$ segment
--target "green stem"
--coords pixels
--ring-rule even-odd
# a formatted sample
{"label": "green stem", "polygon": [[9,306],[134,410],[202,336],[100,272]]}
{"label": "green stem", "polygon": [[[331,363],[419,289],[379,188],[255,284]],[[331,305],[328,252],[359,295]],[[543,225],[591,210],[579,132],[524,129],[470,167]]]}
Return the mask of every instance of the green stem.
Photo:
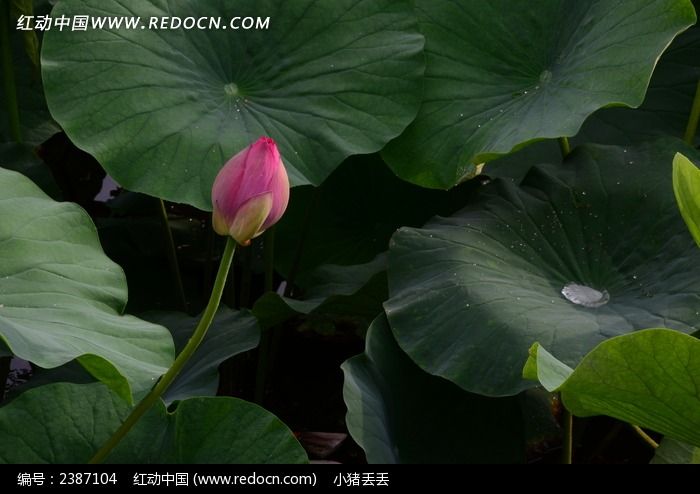
{"label": "green stem", "polygon": [[572,464],[573,446],[573,415],[563,406],[562,422],[563,428],[563,439],[562,462],[564,464]]}
{"label": "green stem", "polygon": [[570,144],[567,137],[563,136],[558,139],[558,141],[562,155],[565,158],[570,154],[571,150]]}
{"label": "green stem", "polygon": [[209,301],[197,326],[191,338],[166,373],[149,393],[133,410],[121,426],[103,446],[96,453],[89,463],[94,464],[101,463],[113,449],[126,435],[146,412],[155,404],[172,383],[199,346],[206,334],[218,308],[236,246],[235,241],[229,237],[223,254]]}
{"label": "green stem", "polygon": [[188,306],[185,294],[177,257],[175,244],[169,222],[168,214],[163,200],[159,198],[159,208],[161,221],[163,225],[163,229],[166,243],[166,253],[170,267],[171,274],[175,285],[176,296],[183,311],[188,312]]}
{"label": "green stem", "polygon": [[14,69],[9,32],[10,18],[9,14],[10,2],[3,1],[0,7],[0,57],[2,60],[2,68],[4,84],[4,89],[6,105],[8,113],[9,127],[12,139],[21,144],[22,139]]}
{"label": "green stem", "polygon": [[693,145],[700,118],[700,79],[697,84],[696,90],[684,136],[684,140],[690,145]]}
{"label": "green stem", "polygon": [[632,424],[630,424],[635,431],[641,438],[642,439],[653,448],[655,449],[659,447],[659,444],[652,438],[640,427],[636,425]]}

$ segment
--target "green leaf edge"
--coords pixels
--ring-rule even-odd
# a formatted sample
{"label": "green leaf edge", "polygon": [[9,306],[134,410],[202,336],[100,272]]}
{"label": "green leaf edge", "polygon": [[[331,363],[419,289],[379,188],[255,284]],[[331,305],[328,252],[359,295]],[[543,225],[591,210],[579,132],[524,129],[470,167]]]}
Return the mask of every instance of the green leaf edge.
{"label": "green leaf edge", "polygon": [[[664,328],[650,328],[611,338],[599,344],[581,360],[576,369],[571,369],[548,352],[537,342],[533,344],[529,350],[529,355],[523,369],[523,378],[539,381],[548,391],[561,393],[564,406],[573,414],[582,417],[600,415],[599,411],[587,409],[576,399],[578,393],[567,389],[567,385],[572,377],[576,376],[578,372],[586,372],[590,360],[596,358],[598,354],[606,351],[608,347],[615,347],[622,341],[635,338],[652,333],[664,335],[681,340],[685,339],[692,351],[700,355],[700,339],[674,330]],[[634,424],[653,429],[670,437],[687,443],[693,446],[700,447],[700,435],[694,440],[687,437],[679,437],[671,431],[664,431],[657,427],[653,427],[644,423]],[[627,421],[621,413],[620,416],[609,415],[620,420]]]}
{"label": "green leaf edge", "polygon": [[676,153],[673,160],[673,188],[677,203],[682,216],[691,234],[700,248],[700,170],[687,157],[680,153]]}

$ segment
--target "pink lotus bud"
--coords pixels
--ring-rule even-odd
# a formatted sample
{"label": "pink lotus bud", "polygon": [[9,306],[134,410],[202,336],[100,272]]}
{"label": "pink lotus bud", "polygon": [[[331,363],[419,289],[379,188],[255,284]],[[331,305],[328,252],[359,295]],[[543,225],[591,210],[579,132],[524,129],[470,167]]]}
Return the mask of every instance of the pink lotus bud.
{"label": "pink lotus bud", "polygon": [[249,245],[251,240],[261,234],[280,219],[287,207],[289,196],[289,180],[274,139],[262,137],[230,159],[219,172],[214,182],[212,190],[213,218],[213,228],[219,235],[231,235],[240,245]]}

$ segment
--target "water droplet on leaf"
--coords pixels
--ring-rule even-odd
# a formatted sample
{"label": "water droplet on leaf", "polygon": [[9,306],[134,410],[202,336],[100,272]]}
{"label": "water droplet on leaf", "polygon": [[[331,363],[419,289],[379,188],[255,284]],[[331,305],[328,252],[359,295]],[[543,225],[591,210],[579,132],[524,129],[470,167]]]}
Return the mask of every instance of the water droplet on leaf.
{"label": "water droplet on leaf", "polygon": [[575,304],[590,308],[597,308],[609,302],[610,298],[609,294],[606,290],[600,291],[590,287],[571,282],[567,284],[562,288],[561,292],[567,300]]}
{"label": "water droplet on leaf", "polygon": [[231,96],[235,96],[238,95],[238,88],[236,84],[234,83],[229,83],[225,85],[224,86],[224,91],[227,95]]}

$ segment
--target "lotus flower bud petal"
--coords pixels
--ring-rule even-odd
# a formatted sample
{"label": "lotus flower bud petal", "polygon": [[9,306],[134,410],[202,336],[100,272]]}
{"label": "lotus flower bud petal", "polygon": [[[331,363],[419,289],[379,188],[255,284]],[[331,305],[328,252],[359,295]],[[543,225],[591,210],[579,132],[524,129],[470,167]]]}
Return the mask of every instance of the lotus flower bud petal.
{"label": "lotus flower bud petal", "polygon": [[262,137],[229,160],[217,175],[212,190],[213,218],[213,229],[221,235],[231,235],[240,245],[248,245],[251,239],[259,235],[279,220],[286,209],[289,198],[289,181],[285,168],[274,140],[268,137]]}
{"label": "lotus flower bud petal", "polygon": [[256,237],[264,231],[263,225],[271,211],[273,201],[273,197],[271,193],[267,193],[262,195],[252,198],[240,208],[229,228],[229,234],[238,241],[240,239],[251,239]]}

